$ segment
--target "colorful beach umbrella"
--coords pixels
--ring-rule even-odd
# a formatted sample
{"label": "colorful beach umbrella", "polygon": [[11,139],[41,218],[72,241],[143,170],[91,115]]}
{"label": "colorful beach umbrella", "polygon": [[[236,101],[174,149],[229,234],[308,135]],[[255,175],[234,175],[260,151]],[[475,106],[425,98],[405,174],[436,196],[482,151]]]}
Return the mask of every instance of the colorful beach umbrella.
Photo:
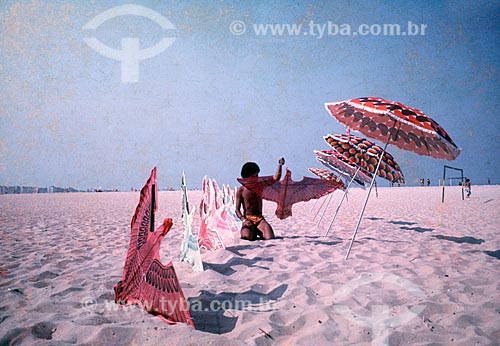
{"label": "colorful beach umbrella", "polygon": [[314,151],[317,160],[326,166],[339,172],[350,178],[349,182],[339,203],[332,219],[324,235],[324,237],[328,236],[337,215],[351,185],[355,182],[364,188],[365,183],[372,181],[372,175],[362,168],[351,163],[349,161],[345,156],[334,150],[324,150],[320,151]]}
{"label": "colorful beach umbrella", "polygon": [[340,179],[340,177],[339,177],[332,172],[325,169],[319,168],[308,168],[309,171],[319,177],[323,179],[331,181],[340,183],[339,189],[345,190],[345,186],[344,184]]}
{"label": "colorful beach umbrella", "polygon": [[376,97],[363,97],[329,103],[325,103],[326,110],[340,122],[352,129],[359,131],[370,138],[386,142],[390,137],[390,142],[402,149],[412,151],[421,155],[425,155],[440,159],[454,160],[460,155],[460,150],[448,134],[438,123],[418,109],[412,108],[398,102],[391,101]]}
{"label": "colorful beach umbrella", "polygon": [[352,135],[340,134],[329,134],[323,138],[329,145],[339,153],[348,159],[350,163],[361,167],[368,172],[374,175],[379,158],[382,153],[382,161],[377,171],[377,175],[393,183],[405,184],[405,180],[399,165],[395,160],[393,156],[376,144],[364,138]]}
{"label": "colorful beach umbrella", "polygon": [[[341,183],[341,186],[339,186],[339,189],[344,191],[346,190],[346,186],[339,176],[328,170],[320,168],[307,168],[310,172],[321,178],[329,181]],[[316,213],[313,218],[313,221],[326,203],[326,205],[322,213],[320,218],[318,219],[317,224],[318,225],[320,224],[331,201],[333,197],[333,194],[329,194],[327,198],[324,199]],[[317,202],[320,200],[318,198]]]}
{"label": "colorful beach umbrella", "polygon": [[328,168],[333,170],[343,175],[348,179],[353,179],[355,183],[363,187],[364,187],[365,183],[370,183],[372,178],[371,174],[361,169],[361,167],[351,163],[346,157],[334,150],[322,150],[320,151],[314,150],[314,153],[318,162],[322,163],[324,165]]}
{"label": "colorful beach umbrella", "polygon": [[[381,154],[384,154],[388,144],[392,143],[402,149],[412,151],[420,155],[425,155],[440,159],[454,160],[460,155],[460,150],[448,134],[438,123],[418,109],[412,108],[398,102],[391,101],[376,97],[364,97],[329,103],[325,103],[326,110],[336,119],[350,128],[358,131],[370,138],[380,140],[386,144]],[[348,259],[352,246],[369,198],[375,179],[374,175],[350,243],[345,259]],[[382,162],[382,155],[375,169],[377,173]]]}

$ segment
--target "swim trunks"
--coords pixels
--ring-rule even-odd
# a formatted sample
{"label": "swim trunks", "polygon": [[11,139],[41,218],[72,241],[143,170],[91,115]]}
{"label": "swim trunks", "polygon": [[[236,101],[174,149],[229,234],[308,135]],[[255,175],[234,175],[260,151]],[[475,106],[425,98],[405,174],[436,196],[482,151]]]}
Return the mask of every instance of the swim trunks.
{"label": "swim trunks", "polygon": [[262,215],[245,215],[245,218],[252,223],[253,226],[258,226],[259,223],[264,219]]}

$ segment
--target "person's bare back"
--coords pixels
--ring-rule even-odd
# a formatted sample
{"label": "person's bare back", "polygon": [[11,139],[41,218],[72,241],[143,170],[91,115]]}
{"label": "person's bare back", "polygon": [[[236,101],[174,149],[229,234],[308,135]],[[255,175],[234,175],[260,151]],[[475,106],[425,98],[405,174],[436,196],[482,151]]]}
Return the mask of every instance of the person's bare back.
{"label": "person's bare back", "polygon": [[[243,222],[241,230],[241,239],[252,240],[262,239],[266,240],[275,238],[274,233],[272,228],[262,215],[262,197],[241,185],[236,194],[236,214],[240,219]],[[260,169],[256,163],[248,162],[243,165],[241,172],[242,178],[257,177]],[[281,178],[282,170],[285,161],[282,157],[278,162],[278,167],[273,179],[277,181]]]}

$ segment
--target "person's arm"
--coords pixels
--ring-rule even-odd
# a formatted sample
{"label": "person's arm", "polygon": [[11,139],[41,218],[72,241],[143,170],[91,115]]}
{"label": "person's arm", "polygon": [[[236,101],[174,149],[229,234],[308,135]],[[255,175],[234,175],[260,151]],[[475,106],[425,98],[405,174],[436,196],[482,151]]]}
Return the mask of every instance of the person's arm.
{"label": "person's arm", "polygon": [[236,195],[235,204],[236,204],[236,208],[235,212],[237,216],[241,221],[245,222],[245,218],[241,211],[241,208],[243,204],[242,201],[242,193],[241,188],[237,191]]}
{"label": "person's arm", "polygon": [[276,172],[274,176],[274,180],[276,181],[279,181],[281,177],[282,173],[282,167],[284,164],[285,163],[285,159],[283,157],[279,159],[278,163],[278,167]]}

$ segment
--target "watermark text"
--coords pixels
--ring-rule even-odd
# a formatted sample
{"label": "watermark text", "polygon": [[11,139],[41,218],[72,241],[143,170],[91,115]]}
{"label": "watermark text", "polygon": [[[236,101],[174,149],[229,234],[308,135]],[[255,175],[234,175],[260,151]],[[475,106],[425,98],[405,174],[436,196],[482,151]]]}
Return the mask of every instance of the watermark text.
{"label": "watermark text", "polygon": [[317,23],[312,20],[307,23],[296,23],[292,24],[288,23],[261,23],[248,25],[244,22],[236,20],[232,22],[229,27],[231,33],[238,36],[246,33],[258,36],[274,36],[278,37],[295,36],[308,36],[317,39],[339,36],[426,36],[427,24],[419,23],[408,21],[404,24],[393,23],[371,24],[361,24],[356,26],[346,23],[341,24],[330,21],[323,23]]}

